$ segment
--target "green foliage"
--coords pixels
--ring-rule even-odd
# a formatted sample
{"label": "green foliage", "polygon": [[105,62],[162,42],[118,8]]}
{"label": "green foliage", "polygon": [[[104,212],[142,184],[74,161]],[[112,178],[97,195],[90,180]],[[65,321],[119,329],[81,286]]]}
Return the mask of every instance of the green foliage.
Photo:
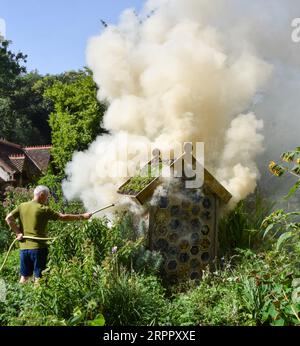
{"label": "green foliage", "polygon": [[10,42],[8,41],[2,41],[0,44],[0,110],[1,118],[0,137],[5,137],[10,140],[14,140],[22,144],[24,143],[26,137],[32,133],[32,125],[25,115],[18,112],[17,103],[19,92],[23,85],[22,78],[26,70],[23,64],[26,62],[26,56],[21,53],[14,54],[9,48]]}
{"label": "green foliage", "polygon": [[164,166],[162,162],[159,162],[159,164],[153,165],[148,164],[144,167],[141,170],[137,175],[129,179],[119,190],[119,192],[124,194],[131,195],[135,195],[142,191],[148,185],[157,177],[161,174],[163,167]]}
{"label": "green foliage", "polygon": [[[96,220],[91,223],[76,224],[72,234],[70,225],[63,226],[53,223],[65,236],[69,230],[72,236],[59,239],[50,246],[50,258],[48,268],[38,286],[28,285],[20,286],[16,283],[18,278],[18,250],[12,253],[4,270],[1,274],[7,283],[7,301],[0,303],[0,324],[5,325],[84,325],[103,324],[104,319],[107,325],[264,325],[299,325],[299,315],[300,269],[299,256],[286,251],[256,254],[248,250],[239,250],[236,255],[221,268],[211,272],[207,270],[203,272],[202,279],[198,284],[187,284],[185,289],[176,286],[172,288],[172,295],[168,297],[158,278],[144,270],[136,272],[128,263],[134,263],[133,257],[128,256],[128,240],[121,240],[120,232],[125,229],[119,226],[108,229],[105,220]],[[139,247],[140,239],[136,242],[131,241],[130,249],[134,248],[133,255]],[[111,244],[119,244],[117,252],[111,253]],[[70,248],[66,247],[68,241],[72,242]]]}
{"label": "green foliage", "polygon": [[119,191],[124,194],[134,195],[141,191],[149,184],[155,179],[152,177],[134,176],[136,177],[132,177]]}
{"label": "green foliage", "polygon": [[[286,212],[281,209],[275,211],[264,219],[261,225],[261,230],[262,230],[264,239],[269,239],[275,243],[276,249],[279,252],[283,247],[287,249],[292,253],[300,254],[300,224],[299,220],[300,212]],[[284,173],[288,172],[297,177],[299,179],[290,190],[288,194],[285,198],[291,197],[297,190],[300,186],[300,146],[293,151],[286,152],[281,155],[281,159],[288,164],[293,164],[294,168],[280,166]],[[276,163],[271,162],[269,166],[272,173],[276,175],[271,168]]]}
{"label": "green foliage", "polygon": [[299,315],[300,309],[300,305],[295,303],[292,297],[294,291],[293,284],[294,279],[299,276],[299,259],[291,254],[284,252],[280,254],[276,252],[272,252],[265,254],[256,255],[247,251],[244,262],[241,268],[245,272],[242,277],[240,290],[241,294],[244,298],[244,305],[247,312],[251,314],[254,320],[260,324],[283,325],[300,325],[300,320]]}
{"label": "green foliage", "polygon": [[7,213],[12,210],[21,203],[26,202],[32,199],[33,197],[33,189],[28,188],[18,187],[15,188],[11,186],[8,186],[5,190],[4,194],[4,198],[3,205]]}
{"label": "green foliage", "polygon": [[255,248],[259,247],[261,244],[260,230],[261,224],[265,217],[270,213],[274,206],[274,203],[264,198],[257,192],[253,197],[238,203],[234,210],[231,211],[222,218],[219,222],[219,238],[220,256],[231,254],[234,252],[235,248],[246,248],[250,247]]}
{"label": "green foliage", "polygon": [[5,221],[6,213],[6,212],[1,202],[0,205],[0,253],[5,249],[7,249],[13,239],[13,237],[12,233],[8,228]]}
{"label": "green foliage", "polygon": [[107,226],[107,220],[95,219],[90,222],[69,222],[71,223],[58,222],[52,223],[49,228],[49,233],[53,236],[59,236],[50,248],[50,257],[49,266],[54,265],[59,266],[61,262],[73,260],[73,258],[77,258],[82,261],[83,261],[86,255],[86,250],[89,249],[91,257],[92,256],[96,263],[100,264],[103,259],[104,259],[105,255],[111,252],[111,248],[120,242],[121,240],[116,232],[111,231]]}
{"label": "green foliage", "polygon": [[264,238],[274,239],[276,243],[276,249],[279,250],[284,246],[289,248],[291,250],[296,251],[296,253],[300,254],[300,224],[299,220],[300,212],[293,212],[287,213],[282,210],[276,210],[262,221],[262,229]]}
{"label": "green foliage", "polygon": [[74,151],[80,151],[85,150],[90,143],[100,134],[104,132],[101,125],[103,115],[106,108],[104,104],[99,103],[96,98],[97,90],[96,86],[89,71],[85,70],[72,75],[72,79],[66,83],[61,81],[57,81],[45,91],[45,97],[53,103],[55,110],[51,113],[49,122],[52,132],[52,138],[53,148],[52,153],[54,161],[59,173],[63,173],[66,163],[70,161]]}
{"label": "green foliage", "polygon": [[17,319],[20,312],[26,305],[29,309],[31,299],[34,295],[32,288],[28,286],[21,286],[17,283],[12,283],[5,280],[6,290],[6,300],[0,302],[0,326],[5,326],[14,324],[19,325],[18,323],[14,323],[15,319]]}
{"label": "green foliage", "polygon": [[198,287],[192,287],[186,292],[174,294],[169,306],[166,316],[161,316],[160,324],[171,325],[229,325],[233,326],[252,325],[300,325],[300,307],[298,293],[299,281],[295,280],[299,277],[299,258],[290,258],[288,253],[280,253],[256,254],[248,250],[240,250],[224,267],[213,272],[205,271]]}
{"label": "green foliage", "polygon": [[51,144],[51,137],[50,128],[48,122],[49,115],[53,108],[44,98],[43,94],[44,90],[37,87],[37,84],[44,78],[37,71],[33,71],[20,77],[20,84],[19,88],[15,90],[13,108],[16,113],[26,119],[29,125],[28,129],[23,128],[22,132],[23,136],[28,133],[28,138],[24,137],[22,141],[16,139],[16,142],[24,145]]}
{"label": "green foliage", "polygon": [[[7,261],[5,266],[3,268],[0,275],[3,276],[10,281],[18,281],[19,277],[19,251],[15,248],[10,254]],[[2,265],[4,258],[6,253],[2,252],[1,251],[0,258],[0,265]],[[7,249],[8,248],[4,249],[7,250]]]}
{"label": "green foliage", "polygon": [[142,274],[130,273],[122,268],[116,271],[110,271],[106,272],[103,278],[104,286],[104,315],[108,325],[157,325],[159,317],[165,307],[164,290],[156,277],[152,276],[145,276]]}
{"label": "green foliage", "polygon": [[26,67],[22,64],[26,63],[26,55],[19,53],[15,54],[9,50],[10,41],[4,41],[0,43],[0,110],[1,118],[0,137],[4,137],[8,140],[15,142],[22,145],[39,144],[50,143],[50,129],[48,123],[49,114],[52,109],[44,100],[43,95],[43,91],[34,86],[43,78],[37,71],[26,73]]}
{"label": "green foliage", "polygon": [[[154,275],[159,273],[163,262],[163,258],[160,252],[155,251],[151,251],[147,249],[145,245],[141,244],[139,244],[139,246],[135,248],[135,250],[132,254],[132,266],[136,272],[143,272],[146,274],[150,274]],[[144,241],[143,237],[142,240]]]}
{"label": "green foliage", "polygon": [[27,71],[23,65],[26,61],[27,56],[21,53],[14,54],[9,48],[10,41],[5,41],[0,42],[0,94],[4,96],[10,96],[17,84],[17,77]]}
{"label": "green foliage", "polygon": [[284,152],[281,156],[281,160],[285,162],[285,163],[289,165],[281,165],[277,164],[273,161],[272,160],[269,164],[269,169],[272,174],[280,177],[287,173],[291,174],[297,178],[297,181],[291,189],[285,198],[287,199],[291,197],[298,190],[300,186],[300,147],[297,147],[296,149],[292,151]]}
{"label": "green foliage", "polygon": [[[203,269],[201,281],[164,288],[158,275],[162,259],[159,253],[148,250],[146,239],[135,231],[131,215],[127,213],[116,215],[112,223],[106,218],[92,220],[88,222],[51,222],[49,229],[50,236],[57,236],[56,240],[50,244],[48,265],[38,285],[19,285],[19,250],[13,250],[1,274],[1,279],[5,280],[7,292],[5,301],[0,303],[0,325],[62,325],[66,326],[135,325],[189,326],[228,325],[236,326],[283,325],[300,325],[300,270],[299,251],[294,243],[280,237],[294,230],[298,213],[286,214],[280,210],[265,218],[269,206],[260,196],[255,198],[245,201],[224,221],[223,230],[235,254],[220,265],[216,264],[214,270]],[[255,252],[248,249],[242,250],[235,247],[249,244],[249,230],[258,229],[264,218],[265,239],[273,237],[280,245],[272,251],[256,247]],[[28,197],[28,190],[14,189],[7,192],[6,201],[10,209]],[[59,182],[49,175],[48,182],[59,188]],[[58,203],[51,201],[54,207],[63,204],[60,194]],[[1,250],[0,265],[6,254]],[[255,232],[251,234],[251,246],[253,244]],[[244,232],[245,236],[238,237],[238,231]],[[6,214],[3,205],[0,212]]]}
{"label": "green foliage", "polygon": [[25,64],[27,56],[22,53],[14,53],[9,49],[10,41],[1,41],[0,46],[0,109],[1,119],[0,136],[22,145],[50,144],[51,140],[51,129],[54,144],[53,155],[56,164],[61,173],[65,165],[70,159],[75,150],[84,150],[90,142],[94,140],[97,135],[105,131],[100,126],[105,109],[105,105],[99,104],[96,98],[97,89],[89,71],[72,71],[56,75],[41,76],[36,70],[26,74]]}
{"label": "green foliage", "polygon": [[[62,223],[52,223],[50,232],[58,236],[57,240],[50,245],[50,261],[39,286],[28,291],[18,290],[16,295],[14,291],[16,286],[8,286],[8,302],[0,308],[0,320],[3,324],[14,325],[98,325],[103,323],[103,318],[109,324],[142,324],[155,323],[158,318],[158,312],[163,303],[162,298],[163,289],[154,277],[146,276],[131,271],[130,265],[133,261],[132,255],[139,251],[143,240],[137,240],[136,244],[123,238],[124,234],[129,234],[128,223],[120,221],[108,229],[106,219],[95,219],[90,222]],[[7,264],[2,273],[5,279],[9,281],[18,281],[18,252],[16,251],[10,256]],[[118,254],[110,253],[114,244],[118,244]],[[16,300],[16,306],[12,308],[12,294]],[[21,294],[26,303],[21,306],[20,301]],[[144,260],[145,265],[150,267],[150,263]],[[123,264],[128,266],[128,270],[124,269]]]}
{"label": "green foliage", "polygon": [[18,187],[16,188],[11,187],[7,187],[5,190],[2,203],[0,205],[0,219],[1,217],[0,224],[0,251],[7,249],[14,238],[14,234],[9,228],[4,220],[7,214],[11,211],[18,205],[23,202],[31,200],[33,196],[33,191],[30,189]]}

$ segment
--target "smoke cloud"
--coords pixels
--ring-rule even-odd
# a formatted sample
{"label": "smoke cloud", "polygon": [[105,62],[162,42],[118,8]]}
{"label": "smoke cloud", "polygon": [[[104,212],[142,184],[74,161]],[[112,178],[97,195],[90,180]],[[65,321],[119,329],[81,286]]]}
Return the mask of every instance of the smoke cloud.
{"label": "smoke cloud", "polygon": [[[266,160],[292,145],[289,130],[299,123],[294,115],[299,102],[294,89],[299,87],[300,66],[299,59],[300,48],[291,39],[291,20],[300,14],[299,4],[292,0],[283,2],[267,0],[261,1],[227,0],[149,0],[139,15],[130,9],[123,12],[117,25],[111,25],[99,35],[90,39],[87,48],[87,63],[99,88],[98,97],[100,101],[108,101],[110,105],[104,117],[104,126],[111,133],[97,138],[87,151],[75,153],[66,170],[68,177],[63,186],[67,198],[81,198],[88,210],[121,199],[116,190],[125,179],[106,175],[108,166],[111,173],[116,163],[126,166],[127,159],[135,157],[134,149],[131,153],[124,153],[125,139],[137,150],[150,144],[166,151],[173,143],[194,142],[205,142],[205,166],[233,195],[231,206],[255,190],[260,171],[265,170]],[[257,158],[266,146],[266,152],[260,158],[265,164],[257,166]],[[283,112],[294,119],[288,127]],[[286,122],[285,130],[279,134],[282,122]],[[123,198],[120,205],[125,206],[128,200]],[[272,139],[278,135],[277,142]]]}

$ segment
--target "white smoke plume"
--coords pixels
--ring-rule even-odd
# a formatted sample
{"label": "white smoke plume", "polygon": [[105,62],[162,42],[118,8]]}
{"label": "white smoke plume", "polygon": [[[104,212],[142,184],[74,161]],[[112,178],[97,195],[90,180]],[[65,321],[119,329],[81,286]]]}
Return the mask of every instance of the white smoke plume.
{"label": "white smoke plume", "polygon": [[238,201],[244,199],[248,195],[255,190],[257,180],[259,176],[258,168],[255,163],[255,157],[259,154],[263,152],[263,141],[264,137],[257,132],[263,129],[263,121],[257,119],[253,113],[239,115],[239,116],[232,120],[231,125],[226,134],[225,139],[225,145],[223,153],[221,157],[220,166],[217,172],[218,177],[226,188],[230,191],[233,197],[230,202],[230,206],[234,206]]}
{"label": "white smoke plume", "polygon": [[[111,173],[116,162],[126,165],[127,156],[120,152],[115,154],[115,148],[127,135],[130,144],[139,149],[142,143],[152,144],[164,150],[176,142],[205,142],[205,165],[224,185],[233,194],[232,205],[254,191],[259,174],[256,162],[257,155],[263,152],[263,118],[266,125],[268,121],[280,108],[276,93],[282,71],[299,71],[299,60],[295,59],[291,39],[287,34],[290,29],[289,20],[293,18],[293,12],[297,7],[297,2],[292,0],[285,1],[205,0],[149,0],[139,17],[130,9],[121,14],[119,25],[110,25],[98,36],[91,38],[87,47],[87,63],[99,88],[99,101],[109,101],[110,105],[104,117],[104,127],[111,133],[97,138],[87,151],[75,154],[66,171],[68,178],[63,187],[67,198],[81,198],[88,210],[117,200],[121,197],[115,192],[125,178],[105,176],[105,169],[109,167]],[[290,46],[291,57],[286,50]]]}

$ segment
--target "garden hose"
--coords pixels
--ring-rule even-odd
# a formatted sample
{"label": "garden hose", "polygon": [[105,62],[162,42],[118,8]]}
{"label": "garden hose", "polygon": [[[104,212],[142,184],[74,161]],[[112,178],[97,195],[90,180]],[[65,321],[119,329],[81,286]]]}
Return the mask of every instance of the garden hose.
{"label": "garden hose", "polygon": [[[3,263],[0,268],[0,272],[2,271],[3,267],[4,267],[10,252],[13,246],[18,239],[16,237],[11,244],[8,250],[4,260]],[[42,240],[46,241],[50,240],[54,240],[58,237],[45,238],[30,236],[23,236],[22,239]],[[115,203],[108,205],[92,212],[91,215],[93,215],[101,211],[111,207],[115,206]]]}
{"label": "garden hose", "polygon": [[[11,244],[8,250],[4,260],[3,263],[0,268],[0,272],[1,272],[6,263],[7,260],[13,246],[18,239],[16,237]],[[50,238],[45,238],[30,236],[23,236],[22,239],[40,240],[48,241],[49,240],[54,240],[58,237]]]}
{"label": "garden hose", "polygon": [[91,215],[93,215],[103,210],[107,209],[116,205],[115,203],[108,205],[92,212],[91,211]]}

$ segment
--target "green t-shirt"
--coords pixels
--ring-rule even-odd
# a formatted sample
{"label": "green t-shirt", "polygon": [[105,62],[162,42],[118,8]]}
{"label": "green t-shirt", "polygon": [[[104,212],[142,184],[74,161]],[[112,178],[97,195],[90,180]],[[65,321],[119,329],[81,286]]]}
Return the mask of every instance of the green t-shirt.
{"label": "green t-shirt", "polygon": [[[35,201],[31,201],[29,202],[21,203],[18,207],[11,212],[11,215],[19,219],[20,227],[22,231],[24,236],[47,237],[47,225],[49,220],[56,220],[59,218],[59,214],[47,206],[41,204]],[[47,241],[29,240],[26,239],[20,242],[20,249],[35,249],[40,248],[47,247]]]}

